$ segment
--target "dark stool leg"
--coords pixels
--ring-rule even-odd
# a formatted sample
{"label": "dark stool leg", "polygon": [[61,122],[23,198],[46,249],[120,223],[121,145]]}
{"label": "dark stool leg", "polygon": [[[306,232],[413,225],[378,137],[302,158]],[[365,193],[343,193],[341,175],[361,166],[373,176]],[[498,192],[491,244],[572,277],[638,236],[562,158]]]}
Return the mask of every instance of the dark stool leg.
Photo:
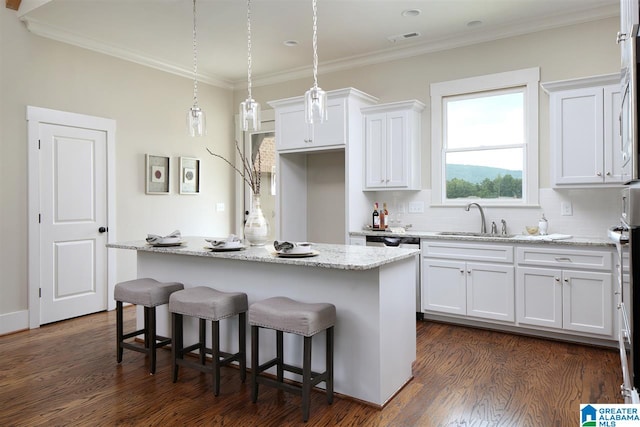
{"label": "dark stool leg", "polygon": [[253,403],[256,403],[258,394],[258,385],[257,378],[259,366],[258,360],[259,354],[258,345],[259,347],[259,327],[252,324],[251,329],[251,358],[252,374],[251,379],[252,391],[251,398]]}
{"label": "dark stool leg", "polygon": [[183,347],[183,338],[182,315],[177,313],[172,313],[172,364],[173,362],[172,373],[173,377],[172,379],[174,383],[177,381],[179,369],[179,365],[177,363],[178,358],[183,359],[183,353],[182,351]]}
{"label": "dark stool leg", "polygon": [[246,379],[246,314],[247,313],[243,312],[239,314],[239,363],[242,384]]}
{"label": "dark stool leg", "polygon": [[307,422],[309,417],[310,407],[311,378],[311,360],[312,336],[306,337],[305,335],[304,340],[303,358],[302,403],[303,421]]}
{"label": "dark stool leg", "polygon": [[199,319],[199,359],[201,365],[205,365],[206,361],[206,319]]}
{"label": "dark stool leg", "polygon": [[334,341],[334,327],[332,326],[326,330],[326,368],[327,378],[325,382],[326,384],[327,400],[330,405],[333,401],[333,363]]}
{"label": "dark stool leg", "polygon": [[276,345],[277,349],[276,353],[277,361],[277,382],[283,382],[283,373],[284,371],[283,366],[284,362],[283,357],[283,331],[276,330]]}
{"label": "dark stool leg", "polygon": [[219,395],[220,385],[220,352],[219,345],[220,347],[219,338],[219,321],[212,321],[212,335],[211,333],[212,341],[212,359],[213,365],[212,369],[214,386],[214,395],[217,396]]}
{"label": "dark stool leg", "polygon": [[149,323],[150,325],[149,312],[150,308],[148,307],[144,307],[144,346],[147,350],[149,347],[150,340],[149,333]]}
{"label": "dark stool leg", "polygon": [[156,307],[148,308],[149,314],[149,324],[148,333],[150,337],[149,349],[151,358],[151,366],[150,373],[155,375],[156,369]]}
{"label": "dark stool leg", "polygon": [[116,301],[116,318],[117,340],[117,363],[121,363],[123,355],[123,349],[122,345],[123,337],[123,305],[122,301]]}

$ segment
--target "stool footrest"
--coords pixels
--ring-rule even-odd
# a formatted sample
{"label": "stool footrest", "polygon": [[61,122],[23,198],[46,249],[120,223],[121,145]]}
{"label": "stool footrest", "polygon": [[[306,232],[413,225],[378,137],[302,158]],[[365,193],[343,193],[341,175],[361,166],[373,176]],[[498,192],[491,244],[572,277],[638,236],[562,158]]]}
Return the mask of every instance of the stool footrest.
{"label": "stool footrest", "polygon": [[150,353],[150,348],[147,348],[140,344],[131,343],[125,342],[123,342],[119,345],[123,348],[130,349],[128,350],[136,351],[141,353],[148,354]]}
{"label": "stool footrest", "polygon": [[144,328],[139,330],[135,331],[124,334],[123,333],[122,339],[128,339],[139,335],[143,335],[145,332]]}

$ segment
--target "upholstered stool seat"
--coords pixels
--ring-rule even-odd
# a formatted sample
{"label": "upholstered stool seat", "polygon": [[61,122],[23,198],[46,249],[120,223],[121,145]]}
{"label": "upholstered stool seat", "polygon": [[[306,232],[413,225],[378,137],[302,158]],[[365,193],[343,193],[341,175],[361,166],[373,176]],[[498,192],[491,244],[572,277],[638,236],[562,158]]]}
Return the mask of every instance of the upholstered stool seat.
{"label": "upholstered stool seat", "polygon": [[[174,292],[185,288],[181,283],[173,282],[163,283],[151,278],[142,278],[119,283],[115,286],[114,295],[116,302],[117,354],[117,363],[122,362],[123,348],[143,353],[151,357],[150,373],[154,375],[156,368],[156,349],[169,344],[171,339],[156,334],[156,307],[168,303],[170,295]],[[123,303],[127,303],[144,306],[144,328],[125,334],[123,328]],[[125,340],[143,334],[144,334],[144,346],[131,342],[125,342]]]}
{"label": "upholstered stool seat", "polygon": [[[247,295],[239,292],[224,292],[203,286],[178,291],[172,294],[169,303],[169,310],[171,314],[172,332],[174,343],[172,347],[173,373],[173,382],[177,381],[179,365],[196,369],[203,372],[212,374],[214,395],[219,395],[220,383],[220,367],[238,361],[242,383],[246,378],[246,314],[248,307]],[[238,314],[238,352],[234,353],[220,351],[220,320],[231,317]],[[183,334],[183,319],[185,315],[199,319],[199,337],[198,342],[185,348]],[[206,347],[206,321],[211,321],[211,348]],[[186,359],[185,354],[197,349],[200,357],[197,362]],[[211,365],[206,365],[206,354],[211,354],[212,361]]]}
{"label": "upholstered stool seat", "polygon": [[[326,303],[303,303],[284,297],[274,297],[252,304],[249,309],[249,323],[251,327],[252,369],[252,401],[256,403],[258,394],[258,384],[264,384],[301,395],[302,401],[303,422],[307,421],[309,417],[311,388],[321,382],[325,381],[327,400],[330,405],[333,400],[333,336],[336,319],[336,310],[334,305]],[[283,359],[283,332],[304,336],[302,368],[285,363]],[[312,336],[326,329],[326,368],[324,373],[311,372]],[[268,328],[276,331],[276,358],[259,365],[259,328]],[[284,382],[284,371],[291,372],[302,376],[302,387]],[[276,365],[277,375],[275,379],[259,374]]]}

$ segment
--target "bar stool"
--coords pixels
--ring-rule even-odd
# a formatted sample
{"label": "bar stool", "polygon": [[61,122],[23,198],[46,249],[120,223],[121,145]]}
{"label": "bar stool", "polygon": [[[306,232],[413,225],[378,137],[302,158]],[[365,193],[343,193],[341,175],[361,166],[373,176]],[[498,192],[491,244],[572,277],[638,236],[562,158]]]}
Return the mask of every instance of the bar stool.
{"label": "bar stool", "polygon": [[[203,286],[177,291],[170,296],[169,309],[172,319],[172,333],[174,341],[172,348],[173,372],[173,383],[177,381],[179,365],[196,369],[202,372],[212,374],[214,395],[218,397],[220,386],[220,367],[227,365],[234,361],[239,361],[240,374],[242,383],[246,378],[246,312],[248,308],[248,302],[246,293],[232,292],[224,292]],[[238,339],[239,349],[237,353],[224,352],[220,350],[219,329],[219,320],[230,317],[238,315],[239,329]],[[195,344],[185,347],[183,341],[183,315],[199,318],[199,340]],[[198,362],[186,360],[184,355],[196,349],[200,350]],[[206,347],[206,320],[211,321],[211,348]],[[206,354],[212,354],[212,363],[207,367],[206,362]]]}
{"label": "bar stool", "polygon": [[[308,421],[310,409],[310,396],[311,388],[321,382],[325,381],[327,401],[330,405],[333,400],[333,336],[336,317],[336,310],[334,305],[326,303],[303,303],[284,297],[274,297],[252,304],[249,309],[249,322],[251,326],[252,402],[256,403],[258,394],[258,384],[264,384],[302,396],[302,409],[304,422]],[[283,332],[304,336],[303,353],[303,368],[284,363],[283,356]],[[326,367],[325,372],[319,373],[311,371],[312,336],[326,329]],[[276,331],[276,358],[259,365],[259,328],[271,329]],[[282,380],[284,371],[291,372],[302,376],[302,386],[286,383]],[[277,373],[276,379],[258,374],[276,365]]]}
{"label": "bar stool", "polygon": [[[156,307],[168,303],[170,294],[184,288],[183,284],[175,282],[163,283],[151,278],[142,278],[116,284],[114,291],[114,298],[116,302],[117,352],[117,363],[122,362],[123,348],[143,353],[151,358],[150,374],[155,374],[156,368],[156,349],[171,343],[171,339],[156,334]],[[123,330],[123,302],[144,306],[144,328],[125,334]],[[144,333],[144,345],[123,341]]]}

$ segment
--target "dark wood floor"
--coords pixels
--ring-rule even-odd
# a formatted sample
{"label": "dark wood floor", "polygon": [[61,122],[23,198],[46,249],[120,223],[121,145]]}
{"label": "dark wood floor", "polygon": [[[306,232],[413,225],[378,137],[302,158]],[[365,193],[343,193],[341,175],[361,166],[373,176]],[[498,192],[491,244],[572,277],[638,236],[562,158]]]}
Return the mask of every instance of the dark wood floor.
{"label": "dark wood floor", "polygon": [[[115,312],[96,314],[6,336],[0,337],[0,426],[111,426],[115,425],[170,426],[280,426],[301,424],[300,398],[262,386],[257,404],[251,404],[249,385],[240,383],[237,369],[224,367],[221,394],[213,397],[210,378],[192,370],[182,368],[178,383],[172,384],[170,376],[170,351],[159,350],[157,375],[150,376],[147,371],[144,355],[125,350],[123,363],[118,366],[115,356]],[[620,367],[617,351],[421,321],[417,326],[418,357],[414,370],[415,377],[382,411],[338,396],[329,407],[321,393],[313,393],[309,426],[440,426],[461,427],[512,426],[567,426],[579,424],[579,403],[619,403]],[[125,309],[129,328],[134,326],[134,309]]]}

